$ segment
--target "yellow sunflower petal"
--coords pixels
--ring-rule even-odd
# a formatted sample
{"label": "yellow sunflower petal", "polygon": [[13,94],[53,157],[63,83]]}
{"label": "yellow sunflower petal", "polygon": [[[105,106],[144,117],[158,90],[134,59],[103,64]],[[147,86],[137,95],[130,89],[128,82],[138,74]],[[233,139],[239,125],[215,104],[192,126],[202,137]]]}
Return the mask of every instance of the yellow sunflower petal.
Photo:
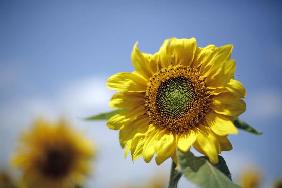
{"label": "yellow sunflower petal", "polygon": [[176,65],[181,64],[185,66],[190,66],[193,61],[196,50],[196,39],[194,38],[186,39],[182,39],[170,38],[172,39],[165,40],[165,41],[162,45],[159,52],[160,58],[161,63],[162,67],[167,67],[170,65]]}
{"label": "yellow sunflower petal", "polygon": [[135,160],[140,157],[142,156],[143,148],[145,141],[145,135],[138,135],[136,136],[132,139],[132,141],[130,147],[132,159]]}
{"label": "yellow sunflower petal", "polygon": [[195,149],[199,151],[201,153],[207,156],[208,156],[209,160],[214,164],[218,163],[218,155],[220,152],[220,146],[216,137],[212,132],[210,132],[206,134],[199,133],[197,136],[196,142],[194,144]]}
{"label": "yellow sunflower petal", "polygon": [[191,133],[186,134],[182,135],[179,137],[177,145],[179,149],[183,152],[185,152],[192,146],[196,139],[196,135],[195,133],[191,131]]}
{"label": "yellow sunflower petal", "polygon": [[124,153],[125,159],[127,157],[131,149],[131,146],[132,140],[128,140],[125,144],[124,149]]}
{"label": "yellow sunflower petal", "polygon": [[223,64],[226,60],[230,59],[230,58],[232,51],[233,46],[231,45],[226,45],[219,47],[214,46],[216,45],[209,45],[203,48],[198,48],[196,52],[196,57],[195,61],[197,61],[197,67],[200,67],[200,71],[203,73],[208,74],[212,73],[208,71],[216,71],[216,68]]}
{"label": "yellow sunflower petal", "polygon": [[235,67],[236,69],[236,64],[234,60],[230,60],[225,62],[222,68],[222,70],[218,71],[213,76],[209,77],[208,81],[206,82],[208,87],[221,87],[223,85],[227,84],[230,80],[230,79],[234,77]]}
{"label": "yellow sunflower petal", "polygon": [[230,92],[239,97],[242,98],[246,96],[246,91],[243,85],[240,81],[233,79],[232,78],[228,84],[227,88]]}
{"label": "yellow sunflower petal", "polygon": [[210,112],[206,117],[207,124],[209,125],[212,131],[218,135],[224,136],[230,134],[237,134],[238,132],[237,128],[234,125],[232,121],[228,118],[222,115]]}
{"label": "yellow sunflower petal", "polygon": [[195,55],[194,61],[193,62],[193,66],[196,68],[201,68],[199,69],[201,73],[204,72],[205,72],[205,70],[210,68],[212,64],[211,65],[211,60],[213,57],[216,51],[216,46],[214,45],[209,45],[203,48],[198,47],[196,50]]}
{"label": "yellow sunflower petal", "polygon": [[157,142],[159,137],[159,132],[155,129],[151,131],[146,137],[146,139],[144,144],[143,153],[142,152],[145,162],[150,162],[155,152],[155,146]]}
{"label": "yellow sunflower petal", "polygon": [[236,65],[234,60],[229,60],[231,61],[226,61],[221,68],[219,66],[218,69],[217,68],[216,72],[211,72],[211,74],[210,75],[206,77],[206,84],[208,88],[221,87],[227,84],[230,80],[230,79],[234,77],[234,73]]}
{"label": "yellow sunflower petal", "polygon": [[[202,75],[206,80],[206,82],[207,86],[211,86],[216,87],[221,86],[229,82],[229,80],[233,77],[235,69],[235,62],[234,60],[230,60],[230,54],[231,56],[233,46],[231,45],[224,45],[224,46],[216,48],[214,46],[210,46],[209,45],[207,49],[204,48],[203,50],[206,57],[204,58],[203,58],[202,62],[198,62],[202,65],[201,69]],[[207,56],[207,53],[211,53],[209,54]]]}
{"label": "yellow sunflower petal", "polygon": [[157,144],[156,149],[157,155],[155,159],[157,164],[159,165],[168,158],[171,157],[176,150],[176,147],[174,135],[170,133],[166,134],[164,134]]}
{"label": "yellow sunflower petal", "polygon": [[155,132],[155,127],[154,127],[151,125],[149,125],[147,130],[146,133],[147,134],[140,133],[134,134],[136,135],[132,138],[134,139],[129,140],[127,145],[129,145],[129,149],[131,150],[131,155],[133,160],[134,160],[142,156],[143,156],[143,150],[145,145],[146,147],[145,142],[147,141],[146,137],[153,132]]}
{"label": "yellow sunflower petal", "polygon": [[230,79],[230,80],[227,84],[227,85],[219,87],[209,86],[209,91],[212,95],[216,95],[224,93],[231,93],[238,98],[244,98],[246,95],[246,91],[243,85],[240,81],[234,79]]}
{"label": "yellow sunflower petal", "polygon": [[113,108],[118,108],[126,110],[122,113],[125,114],[129,117],[127,118],[134,118],[134,117],[143,115],[145,110],[144,92],[120,92],[113,95],[111,100],[110,101],[109,105]]}
{"label": "yellow sunflower petal", "polygon": [[211,108],[217,113],[229,116],[236,117],[243,113],[246,109],[246,106],[245,101],[237,97],[230,93],[223,93],[214,97],[212,101],[212,105]]}
{"label": "yellow sunflower petal", "polygon": [[157,63],[152,59],[154,58],[153,55],[144,53],[141,52],[138,47],[138,43],[136,42],[133,48],[131,56],[131,60],[136,71],[145,77],[149,79],[157,70]]}
{"label": "yellow sunflower petal", "polygon": [[172,65],[170,59],[171,58],[167,56],[166,53],[168,53],[169,50],[168,47],[170,43],[170,40],[172,39],[166,39],[161,46],[158,52],[157,51],[157,55],[159,58],[160,64],[162,68],[167,67],[171,65]]}
{"label": "yellow sunflower petal", "polygon": [[126,116],[121,114],[117,114],[113,116],[107,121],[107,126],[111,129],[116,130],[120,130],[130,119]]}
{"label": "yellow sunflower petal", "polygon": [[124,125],[124,127],[120,130],[119,134],[119,138],[121,146],[124,147],[128,141],[129,140],[131,140],[137,134],[145,134],[149,127],[149,124],[148,119],[147,119],[144,117],[138,117],[138,118],[132,121],[131,121]]}
{"label": "yellow sunflower petal", "polygon": [[122,73],[118,73],[113,75],[107,80],[107,84],[109,88],[114,89],[118,91],[127,91],[144,92],[146,89],[147,84],[147,80],[143,77],[137,73],[133,72],[134,73],[123,72]]}
{"label": "yellow sunflower petal", "polygon": [[144,105],[140,105],[135,108],[131,108],[126,111],[127,116],[131,118],[133,118],[137,116],[141,116],[144,115],[145,107]]}
{"label": "yellow sunflower petal", "polygon": [[145,102],[144,98],[144,95],[146,95],[142,92],[120,92],[113,95],[110,101],[110,107],[115,108],[119,108],[128,109],[135,108],[136,106],[143,105],[143,107]]}
{"label": "yellow sunflower petal", "polygon": [[217,53],[213,60],[213,63],[216,64],[223,62],[230,59],[232,53],[233,47],[233,45],[229,44],[228,44],[217,48]]}

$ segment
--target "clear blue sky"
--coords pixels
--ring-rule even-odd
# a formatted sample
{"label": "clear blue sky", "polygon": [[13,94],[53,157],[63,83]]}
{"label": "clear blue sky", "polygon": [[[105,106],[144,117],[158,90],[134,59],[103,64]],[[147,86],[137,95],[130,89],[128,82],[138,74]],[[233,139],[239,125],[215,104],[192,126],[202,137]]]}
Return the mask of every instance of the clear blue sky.
{"label": "clear blue sky", "polygon": [[[13,143],[22,126],[15,126],[21,124],[27,124],[33,117],[29,114],[25,117],[24,111],[29,108],[29,100],[40,99],[41,103],[31,103],[37,107],[46,104],[41,99],[49,101],[48,106],[54,109],[60,108],[58,114],[47,108],[56,116],[64,114],[63,110],[68,108],[61,104],[58,95],[65,87],[89,78],[93,80],[103,80],[110,75],[119,71],[131,71],[130,53],[135,41],[139,41],[140,50],[153,53],[157,51],[163,40],[170,37],[186,38],[197,37],[198,45],[203,46],[212,43],[219,45],[230,43],[234,45],[233,57],[237,63],[236,78],[242,81],[247,89],[247,112],[241,117],[258,129],[264,132],[263,136],[257,137],[244,133],[231,137],[235,149],[225,155],[227,159],[232,157],[233,152],[252,159],[257,166],[262,169],[267,182],[282,176],[281,126],[282,118],[282,88],[281,82],[282,62],[281,58],[282,50],[282,3],[278,1],[179,1],[46,1],[16,1],[0,0],[0,137],[2,144],[0,144],[2,166],[6,166],[8,152],[12,149],[8,149],[4,139],[8,139]],[[74,112],[65,114],[71,118],[75,118],[80,115]],[[105,127],[99,127],[101,134],[106,134],[109,130]],[[118,146],[116,137],[111,144]],[[86,111],[83,115],[91,113],[91,107]],[[96,135],[97,143],[103,136]],[[118,149],[114,155],[123,155]],[[103,103],[101,109],[107,109],[106,104]],[[242,167],[245,161],[237,161]],[[93,89],[93,93],[97,89],[93,83]],[[72,100],[74,109],[76,102]]]}

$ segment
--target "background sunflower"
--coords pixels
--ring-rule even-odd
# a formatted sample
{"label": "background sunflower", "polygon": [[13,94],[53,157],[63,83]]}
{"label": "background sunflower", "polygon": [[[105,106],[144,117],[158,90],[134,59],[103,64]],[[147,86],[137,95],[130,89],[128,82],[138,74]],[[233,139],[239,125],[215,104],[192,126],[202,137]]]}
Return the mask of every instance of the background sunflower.
{"label": "background sunflower", "polygon": [[11,175],[6,171],[1,169],[0,172],[0,188],[14,188],[18,187],[16,185],[16,183]]}
{"label": "background sunflower", "polygon": [[69,188],[82,185],[84,182],[86,177],[90,172],[90,166],[91,160],[94,156],[95,152],[92,144],[87,140],[70,128],[68,124],[64,121],[60,121],[56,123],[51,123],[41,119],[36,121],[35,121],[31,130],[25,132],[22,136],[20,141],[18,150],[16,151],[12,160],[13,164],[22,171],[22,178],[21,182],[24,187],[33,188],[39,187],[44,188]]}

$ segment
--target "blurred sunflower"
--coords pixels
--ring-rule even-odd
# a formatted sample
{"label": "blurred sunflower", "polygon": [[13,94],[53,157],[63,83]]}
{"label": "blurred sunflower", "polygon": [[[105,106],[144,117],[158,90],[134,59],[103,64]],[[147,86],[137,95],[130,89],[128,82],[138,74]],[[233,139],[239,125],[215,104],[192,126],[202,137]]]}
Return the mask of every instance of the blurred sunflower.
{"label": "blurred sunflower", "polygon": [[262,175],[260,171],[258,169],[254,168],[248,168],[250,169],[246,169],[241,175],[240,180],[242,188],[259,188],[262,182]]}
{"label": "blurred sunflower", "polygon": [[20,145],[12,160],[13,164],[23,172],[22,184],[26,187],[35,188],[39,187],[42,188],[70,188],[81,184],[90,172],[91,159],[95,156],[95,151],[91,143],[73,130],[68,127],[68,123],[64,121],[60,121],[56,123],[51,123],[42,119],[35,121],[32,129],[22,135]]}
{"label": "blurred sunflower", "polygon": [[0,188],[16,188],[16,184],[11,176],[5,171],[0,171]]}
{"label": "blurred sunflower", "polygon": [[147,188],[163,188],[167,187],[166,182],[166,178],[164,176],[160,175],[156,175],[154,176],[150,179],[148,183],[147,183],[142,187]]}
{"label": "blurred sunflower", "polygon": [[[117,186],[120,188],[163,188],[167,187],[165,177],[160,175],[156,175],[154,176],[150,179],[149,180],[148,182],[140,181],[135,182],[134,184],[130,183],[126,184],[122,186]],[[114,185],[113,187],[115,187]]]}
{"label": "blurred sunflower", "polygon": [[107,84],[110,88],[118,91],[113,96],[110,102],[110,106],[118,110],[118,113],[110,118],[107,123],[108,127],[115,130],[119,130],[119,138],[121,146],[125,149],[126,156],[130,150],[133,160],[143,156],[144,160],[149,163],[156,153],[156,163],[160,164],[171,156],[175,161],[175,156],[176,150],[186,151],[192,146],[202,153],[207,156],[212,163],[218,163],[218,154],[222,151],[231,150],[232,146],[227,137],[230,134],[235,134],[238,132],[232,121],[245,111],[245,103],[243,99],[245,96],[245,88],[239,81],[234,79],[235,65],[235,61],[230,58],[233,46],[231,45],[226,45],[219,47],[213,45],[209,45],[203,48],[197,47],[196,39],[181,39],[173,38],[165,40],[158,52],[154,54],[141,53],[136,43],[132,52],[132,61],[135,71],[131,72],[123,72],[113,75],[108,79]]}

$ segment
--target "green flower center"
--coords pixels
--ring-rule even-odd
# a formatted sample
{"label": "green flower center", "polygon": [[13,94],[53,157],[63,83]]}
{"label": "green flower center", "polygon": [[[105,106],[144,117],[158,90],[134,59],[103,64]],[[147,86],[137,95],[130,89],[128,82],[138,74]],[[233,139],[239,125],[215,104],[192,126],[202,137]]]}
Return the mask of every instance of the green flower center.
{"label": "green flower center", "polygon": [[210,110],[211,96],[205,85],[205,81],[200,78],[199,70],[180,65],[161,69],[150,78],[150,81],[147,86],[145,98],[145,108],[151,124],[162,130],[166,130],[173,133],[178,134],[186,133],[197,128],[204,120],[206,115]]}
{"label": "green flower center", "polygon": [[175,77],[167,80],[161,83],[158,89],[156,99],[157,104],[157,108],[161,115],[161,116],[166,117],[177,118],[183,116],[191,107],[195,99],[195,92],[191,81],[188,79],[184,77]]}

